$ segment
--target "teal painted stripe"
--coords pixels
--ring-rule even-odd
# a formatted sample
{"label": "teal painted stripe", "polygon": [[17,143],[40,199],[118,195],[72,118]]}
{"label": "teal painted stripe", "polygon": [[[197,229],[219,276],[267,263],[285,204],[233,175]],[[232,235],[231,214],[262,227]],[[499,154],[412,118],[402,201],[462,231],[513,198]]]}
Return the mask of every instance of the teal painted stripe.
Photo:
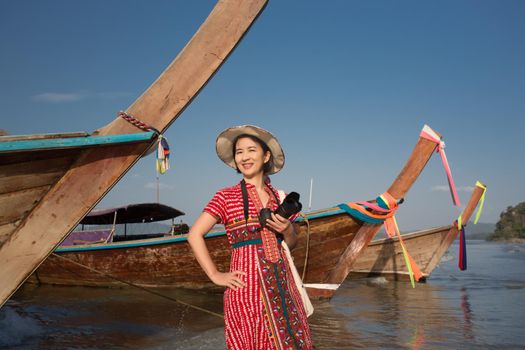
{"label": "teal painted stripe", "polygon": [[341,204],[337,206],[342,209],[346,212],[351,216],[358,219],[359,220],[364,222],[371,223],[380,224],[384,222],[384,220],[380,219],[372,218],[365,215],[358,211],[351,208],[346,204]]}
{"label": "teal painted stripe", "polygon": [[[116,249],[137,247],[144,246],[150,246],[168,243],[172,243],[184,241],[188,241],[186,237],[178,237],[162,240],[158,240],[149,242],[145,242],[135,243],[131,242],[122,244],[116,243],[111,243],[104,245],[81,247],[65,247],[57,248],[54,252],[71,252],[90,251],[99,250]],[[345,211],[341,209],[334,209],[334,210],[317,214],[305,214],[309,220],[314,219],[328,217],[345,213]],[[206,238],[219,236],[226,235],[225,231],[218,231],[206,235]],[[304,218],[299,217],[294,221],[297,222],[304,221]]]}
{"label": "teal painted stripe", "polygon": [[[99,250],[118,249],[149,246],[152,246],[170,243],[184,242],[187,241],[187,237],[173,237],[175,238],[159,239],[153,239],[150,241],[122,243],[118,242],[98,245],[77,247],[74,246],[70,247],[61,247],[56,249],[55,252],[59,253],[64,252],[71,252],[92,251]],[[220,236],[227,234],[223,231],[211,233],[205,236],[205,238],[208,238]]]}
{"label": "teal painted stripe", "polygon": [[145,141],[152,139],[155,134],[154,132],[141,132],[141,133],[95,136],[79,137],[55,139],[24,140],[4,142],[0,142],[0,152],[8,152],[29,150],[67,148],[92,146],[101,145],[108,145],[122,143]]}
{"label": "teal painted stripe", "polygon": [[248,240],[234,243],[232,244],[232,248],[237,248],[248,245],[261,244],[262,244],[262,239],[251,239],[253,240]]}

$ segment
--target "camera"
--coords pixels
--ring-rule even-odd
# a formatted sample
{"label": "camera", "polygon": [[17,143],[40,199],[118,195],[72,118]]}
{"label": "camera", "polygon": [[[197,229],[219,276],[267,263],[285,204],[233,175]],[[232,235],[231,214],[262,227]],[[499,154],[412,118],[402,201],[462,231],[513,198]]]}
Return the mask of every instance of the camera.
{"label": "camera", "polygon": [[[296,192],[292,192],[286,196],[284,200],[275,211],[274,213],[288,219],[292,215],[300,212],[302,208],[302,204],[299,201],[300,195]],[[266,220],[271,218],[272,211],[268,208],[262,208],[259,214],[259,220],[262,228],[264,228],[266,224]]]}

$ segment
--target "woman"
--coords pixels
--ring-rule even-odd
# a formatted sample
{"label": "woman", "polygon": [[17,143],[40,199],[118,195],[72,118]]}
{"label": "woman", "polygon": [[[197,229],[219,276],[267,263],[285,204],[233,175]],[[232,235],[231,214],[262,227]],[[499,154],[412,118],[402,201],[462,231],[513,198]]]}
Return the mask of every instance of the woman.
{"label": "woman", "polygon": [[[279,241],[282,238],[292,248],[296,243],[296,234],[293,226],[289,220],[273,213],[262,229],[259,219],[259,211],[265,207],[274,211],[278,206],[280,201],[278,192],[272,187],[267,176],[281,170],[284,164],[284,153],[276,138],[266,130],[250,125],[228,128],[217,137],[216,148],[219,158],[242,175],[244,179],[235,186],[219,190],[205,208],[190,230],[188,240],[199,263],[211,281],[220,286],[227,287],[224,296],[225,332],[228,349],[250,350],[271,349],[313,349],[306,313]],[[218,271],[207,249],[204,237],[216,223],[224,224],[232,252],[230,272]]]}

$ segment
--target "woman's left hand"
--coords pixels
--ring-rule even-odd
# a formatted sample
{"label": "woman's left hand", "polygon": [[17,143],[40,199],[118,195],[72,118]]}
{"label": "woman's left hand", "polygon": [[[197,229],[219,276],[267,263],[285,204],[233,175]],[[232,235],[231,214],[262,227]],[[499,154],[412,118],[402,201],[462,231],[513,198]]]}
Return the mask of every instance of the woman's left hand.
{"label": "woman's left hand", "polygon": [[279,233],[285,234],[289,232],[291,229],[291,222],[287,219],[277,214],[273,213],[272,213],[270,218],[266,221],[266,226]]}

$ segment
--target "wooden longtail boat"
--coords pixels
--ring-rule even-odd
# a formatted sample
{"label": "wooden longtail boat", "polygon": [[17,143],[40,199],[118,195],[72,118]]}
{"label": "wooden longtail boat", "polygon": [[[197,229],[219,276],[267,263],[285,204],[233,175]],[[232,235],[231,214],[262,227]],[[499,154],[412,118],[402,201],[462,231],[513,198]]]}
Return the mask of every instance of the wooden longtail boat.
{"label": "wooden longtail boat", "polygon": [[[121,286],[121,280],[145,287],[177,287],[195,289],[217,289],[206,276],[192,254],[185,235],[160,237],[129,242],[124,241],[102,244],[84,245],[61,247],[39,268],[33,282],[49,283],[73,285],[108,286]],[[308,285],[324,283],[326,278],[333,269],[337,267],[341,257],[356,235],[363,223],[355,219],[338,207],[334,207],[306,214],[306,219],[300,218],[295,224],[299,234],[299,243],[292,253],[300,274],[306,264],[304,280]],[[408,190],[420,173],[436,148],[436,144],[424,138],[420,138],[405,166],[391,188],[391,193],[397,193],[400,199]],[[227,271],[229,267],[231,250],[224,231],[209,233],[205,239],[211,255],[220,270]],[[313,298],[319,295],[315,293],[318,288],[308,288]]]}
{"label": "wooden longtail boat", "polygon": [[[300,235],[299,241],[293,252],[293,254],[298,271],[303,271],[303,282],[311,298],[331,298],[350,273],[355,262],[364,251],[381,227],[383,223],[367,223],[354,218],[338,207],[312,214],[316,220],[314,226],[311,219],[298,224]],[[434,151],[438,148],[441,137],[427,126],[425,126],[413,151],[404,167],[386,192],[396,200],[402,200],[422,171]],[[431,134],[436,141],[432,141],[425,137],[422,133]],[[309,240],[307,237],[308,226],[310,226]]]}
{"label": "wooden longtail boat", "polygon": [[[403,256],[402,249],[397,237],[374,240],[370,243],[364,253],[356,260],[348,277],[349,278],[380,276],[393,280],[408,280],[409,276]],[[402,235],[403,242],[419,267],[423,275],[424,279],[428,278],[440,262],[442,257],[449,248],[452,243],[457,237],[459,232],[457,222],[452,225],[444,226],[410,233]],[[461,215],[464,225],[468,222],[485,190],[476,186],[473,191],[469,201]]]}
{"label": "wooden longtail boat", "polygon": [[[15,138],[9,137],[0,140],[0,307],[75,227],[80,221],[101,199],[151,146],[152,135],[146,140],[115,143],[110,141],[104,147],[92,146],[94,137],[107,137],[112,140],[120,135],[141,134],[141,130],[120,117],[109,124],[99,129],[92,136],[72,135],[31,136]],[[206,20],[186,46],[160,76],[125,112],[161,132],[167,129],[191,102],[228,57],[266,5],[267,0],[221,0],[215,7]]]}

